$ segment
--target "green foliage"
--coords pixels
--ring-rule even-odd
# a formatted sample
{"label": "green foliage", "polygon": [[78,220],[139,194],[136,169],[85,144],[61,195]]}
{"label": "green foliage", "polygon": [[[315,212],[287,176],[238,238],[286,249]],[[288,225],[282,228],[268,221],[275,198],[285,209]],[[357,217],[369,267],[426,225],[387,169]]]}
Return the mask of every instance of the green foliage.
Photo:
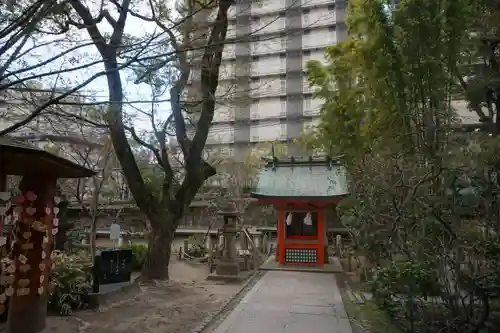
{"label": "green foliage", "polygon": [[[434,267],[428,263],[419,261],[406,261],[404,262],[392,263],[389,267],[377,270],[377,274],[370,284],[370,288],[378,306],[383,309],[396,323],[401,317],[409,321],[421,320],[425,323],[424,317],[419,305],[423,302],[439,293],[439,290],[435,290],[435,284],[436,276]],[[404,332],[409,329],[403,325],[397,325],[402,327]]]}
{"label": "green foliage", "polygon": [[124,249],[131,249],[132,251],[133,260],[132,265],[132,269],[135,271],[140,271],[144,265],[145,263],[148,251],[148,247],[146,245],[142,244],[125,244],[121,246]]}
{"label": "green foliage", "polygon": [[325,101],[322,111],[322,122],[318,129],[319,143],[326,147],[332,147],[348,157],[359,157],[375,145],[413,148],[420,138],[412,127],[416,125],[422,128],[438,115],[443,122],[450,123],[453,119],[453,113],[448,103],[451,87],[455,84],[453,76],[460,60],[455,52],[467,37],[467,25],[456,23],[458,17],[467,17],[471,4],[466,1],[437,1],[431,2],[419,0],[402,1],[400,9],[388,15],[388,1],[352,1],[348,21],[351,40],[328,48],[324,54],[328,62],[326,66],[314,61],[308,63],[309,81],[316,91],[315,96]]}
{"label": "green foliage", "polygon": [[376,277],[371,281],[370,286],[372,292],[377,299],[382,299],[388,301],[395,294],[413,295],[417,293],[423,297],[428,297],[433,296],[429,287],[436,278],[435,267],[428,262],[416,261],[405,261],[403,262],[393,262],[389,267],[378,269]]}
{"label": "green foliage", "polygon": [[[406,0],[400,2],[399,9],[392,11],[387,0],[356,0],[351,2],[348,20],[351,41],[328,48],[325,53],[327,65],[312,61],[308,65],[310,83],[315,89],[315,96],[324,100],[321,122],[310,139],[311,146],[345,154],[345,163],[352,177],[351,195],[338,207],[343,223],[350,228],[357,253],[367,258],[371,265],[372,280],[370,284],[376,303],[403,332],[477,332],[494,326],[500,320],[499,311],[491,309],[499,303],[500,277],[498,247],[500,236],[500,184],[498,180],[500,144],[498,136],[452,134],[451,129],[457,125],[456,114],[450,103],[462,83],[460,79],[465,57],[469,57],[471,34],[485,12],[481,4],[471,0],[445,1]],[[471,104],[479,102],[465,94]]]}
{"label": "green foliage", "polygon": [[154,196],[159,199],[161,198],[161,192],[162,186],[164,179],[164,170],[159,166],[155,164],[144,164],[140,166],[140,170],[146,186],[150,189]]}
{"label": "green foliage", "polygon": [[187,240],[190,245],[187,254],[192,257],[196,258],[200,258],[204,257],[207,253],[207,250],[204,241],[204,237],[197,237],[194,235],[187,237]]}
{"label": "green foliage", "polygon": [[72,252],[78,249],[78,246],[81,245],[83,240],[86,239],[88,240],[88,231],[82,228],[72,228],[66,231],[67,240],[66,243],[64,247],[66,251]]}
{"label": "green foliage", "polygon": [[275,213],[271,212],[269,212],[262,217],[263,225],[266,226],[275,226],[276,224],[276,217]]}
{"label": "green foliage", "polygon": [[[142,146],[134,141],[131,141],[130,143],[134,153],[141,175],[144,180],[145,184],[148,189],[153,195],[156,200],[161,200],[162,191],[162,187],[164,179],[165,174],[163,169],[156,163],[152,162],[150,152],[148,149]],[[143,138],[147,142],[154,142],[154,138]]]}
{"label": "green foliage", "polygon": [[52,273],[52,281],[56,285],[50,297],[49,304],[62,315],[70,315],[74,309],[80,309],[85,307],[84,296],[90,291],[90,285],[91,275],[88,269],[92,264],[88,256],[76,255],[67,255],[59,251],[54,258],[55,267]]}
{"label": "green foliage", "polygon": [[355,40],[329,47],[325,52],[325,56],[331,63],[325,66],[317,61],[310,61],[307,66],[310,83],[316,89],[315,96],[324,99],[325,103],[322,109],[322,121],[317,130],[311,137],[316,146],[321,146],[324,150],[333,155],[344,151],[346,146],[362,148],[364,138],[362,120],[366,117],[362,97],[364,92],[363,87],[355,84],[356,78],[361,76],[361,73],[357,73],[358,68],[354,67],[357,55],[356,51],[359,44]]}

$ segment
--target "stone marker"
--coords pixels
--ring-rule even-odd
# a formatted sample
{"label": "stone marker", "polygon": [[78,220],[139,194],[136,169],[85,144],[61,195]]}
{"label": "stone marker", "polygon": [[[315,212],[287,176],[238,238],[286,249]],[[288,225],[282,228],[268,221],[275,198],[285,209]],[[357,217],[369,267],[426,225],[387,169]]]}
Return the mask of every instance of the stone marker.
{"label": "stone marker", "polygon": [[120,243],[121,231],[120,225],[114,222],[113,222],[110,227],[110,239],[112,242],[113,249],[115,249],[120,246],[119,243]]}
{"label": "stone marker", "polygon": [[268,246],[268,234],[266,233],[264,233],[262,237],[262,249],[263,253],[267,255],[269,253]]}

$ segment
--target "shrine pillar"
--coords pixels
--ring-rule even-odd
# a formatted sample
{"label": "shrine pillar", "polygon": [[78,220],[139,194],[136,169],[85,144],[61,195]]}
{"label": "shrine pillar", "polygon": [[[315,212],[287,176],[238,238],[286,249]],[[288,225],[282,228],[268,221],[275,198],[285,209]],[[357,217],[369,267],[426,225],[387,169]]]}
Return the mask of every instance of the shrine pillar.
{"label": "shrine pillar", "polygon": [[325,229],[324,210],[320,210],[319,212],[318,210],[318,226],[317,235],[319,243],[317,250],[318,262],[316,264],[321,265],[325,264],[325,237],[326,233]]}
{"label": "shrine pillar", "polygon": [[9,298],[9,305],[7,333],[36,333],[44,330],[46,323],[47,305],[48,299],[50,275],[52,268],[51,256],[52,246],[52,219],[54,211],[54,197],[56,190],[56,177],[40,177],[28,175],[23,177],[20,186],[23,195],[15,198],[16,207],[14,213],[18,216],[14,226],[14,241],[12,247],[12,275],[11,284],[5,292]]}
{"label": "shrine pillar", "polygon": [[284,245],[285,239],[285,211],[283,207],[279,208],[277,231],[276,250],[276,256],[277,260],[280,264],[284,264],[285,258],[285,249]]}

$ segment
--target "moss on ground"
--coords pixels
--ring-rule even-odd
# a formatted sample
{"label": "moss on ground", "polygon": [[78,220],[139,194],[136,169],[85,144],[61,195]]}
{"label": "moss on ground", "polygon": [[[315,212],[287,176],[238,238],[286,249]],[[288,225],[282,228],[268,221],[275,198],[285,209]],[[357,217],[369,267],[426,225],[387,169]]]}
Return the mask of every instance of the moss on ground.
{"label": "moss on ground", "polygon": [[379,310],[374,302],[370,300],[366,300],[363,304],[357,304],[344,295],[344,306],[352,324],[354,333],[399,333],[400,331],[390,323],[387,317],[383,312]]}

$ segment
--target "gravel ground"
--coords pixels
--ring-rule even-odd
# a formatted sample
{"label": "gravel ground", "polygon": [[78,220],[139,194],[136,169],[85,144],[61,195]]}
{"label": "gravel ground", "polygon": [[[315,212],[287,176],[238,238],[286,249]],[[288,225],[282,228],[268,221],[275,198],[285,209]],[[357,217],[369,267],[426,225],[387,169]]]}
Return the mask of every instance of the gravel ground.
{"label": "gravel ground", "polygon": [[75,313],[73,317],[48,317],[47,322],[47,327],[44,333],[138,333],[188,333],[195,328],[209,315],[219,311],[223,305],[241,289],[242,284],[227,284],[205,280],[209,270],[204,266],[195,266],[172,259],[171,264],[171,281],[141,286],[141,292],[131,298],[120,301],[105,309],[98,311],[84,311]]}

